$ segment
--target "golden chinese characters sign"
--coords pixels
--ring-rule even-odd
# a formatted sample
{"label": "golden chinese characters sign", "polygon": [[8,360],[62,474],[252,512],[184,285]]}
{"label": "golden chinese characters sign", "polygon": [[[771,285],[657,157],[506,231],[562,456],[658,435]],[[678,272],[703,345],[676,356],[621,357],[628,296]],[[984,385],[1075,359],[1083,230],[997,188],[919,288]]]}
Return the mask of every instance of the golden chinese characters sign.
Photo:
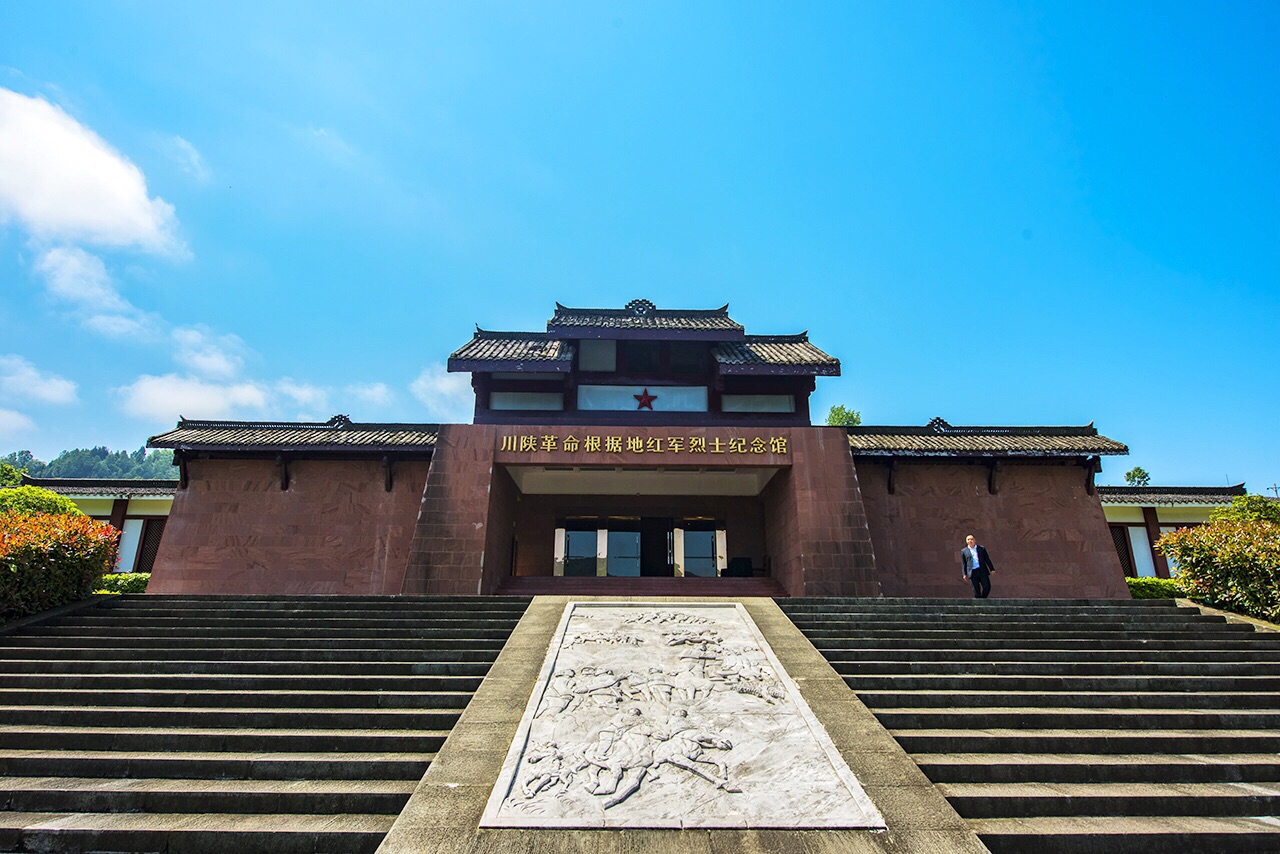
{"label": "golden chinese characters sign", "polygon": [[511,462],[515,458],[553,457],[558,460],[591,456],[609,456],[638,459],[642,457],[655,461],[659,458],[687,463],[718,456],[732,458],[735,464],[742,462],[779,463],[778,457],[789,457],[790,431],[776,429],[771,431],[743,430],[656,430],[652,428],[514,428],[511,433],[497,436],[498,455]]}

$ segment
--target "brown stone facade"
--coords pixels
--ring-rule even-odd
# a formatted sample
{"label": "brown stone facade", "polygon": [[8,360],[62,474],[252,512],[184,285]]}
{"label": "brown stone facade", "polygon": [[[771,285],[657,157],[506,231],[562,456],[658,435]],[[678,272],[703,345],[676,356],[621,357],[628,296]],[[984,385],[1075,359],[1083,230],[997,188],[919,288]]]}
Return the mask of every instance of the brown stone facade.
{"label": "brown stone facade", "polygon": [[990,470],[986,465],[949,462],[900,462],[893,474],[893,494],[889,492],[890,465],[861,459],[856,463],[883,592],[885,596],[956,597],[971,595],[971,588],[962,577],[959,553],[966,535],[972,532],[989,551],[996,567],[991,597],[1102,598],[1130,598],[1098,496],[1086,491],[1087,473],[1081,466],[1004,462],[996,475],[996,494],[990,494]]}
{"label": "brown stone facade", "polygon": [[271,460],[199,459],[188,462],[188,486],[177,491],[147,591],[152,593],[211,594],[400,594],[428,465],[425,461],[395,463],[392,492],[385,491],[385,471],[377,461],[298,460],[290,463],[288,488],[282,491],[280,468]]}
{"label": "brown stone facade", "polygon": [[[770,573],[793,595],[879,595],[871,539],[844,433],[836,428],[611,427],[451,425],[441,429],[414,540],[404,592],[417,594],[472,595],[492,593],[507,575],[552,575],[556,519],[574,515],[707,515],[725,519],[731,557],[749,557],[757,571]],[[514,466],[559,466],[682,470],[774,468],[778,470],[760,496],[662,496],[522,495],[505,469]]]}

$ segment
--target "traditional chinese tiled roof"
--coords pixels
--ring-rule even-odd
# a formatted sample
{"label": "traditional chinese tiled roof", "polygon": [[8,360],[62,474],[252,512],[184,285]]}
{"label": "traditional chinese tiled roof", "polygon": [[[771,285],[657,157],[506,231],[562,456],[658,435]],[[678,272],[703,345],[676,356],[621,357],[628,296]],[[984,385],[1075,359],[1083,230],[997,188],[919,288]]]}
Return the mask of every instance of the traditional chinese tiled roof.
{"label": "traditional chinese tiled roof", "polygon": [[651,301],[638,299],[630,301],[623,309],[569,308],[557,303],[554,317],[547,322],[547,333],[569,337],[581,337],[593,331],[663,330],[705,334],[715,333],[710,337],[728,340],[741,339],[744,331],[742,326],[728,317],[728,304],[718,309],[701,310],[691,309],[658,309]]}
{"label": "traditional chinese tiled roof", "polygon": [[448,370],[465,372],[490,371],[539,371],[563,373],[571,371],[574,349],[571,342],[555,338],[546,333],[528,332],[504,332],[488,331],[477,328],[472,340],[453,353],[448,359]]}
{"label": "traditional chinese tiled roof", "polygon": [[22,476],[22,485],[35,486],[68,496],[103,497],[107,498],[150,497],[170,497],[174,495],[177,487],[177,469],[175,468],[175,479],[112,479],[90,478],[43,478],[26,476]]}
{"label": "traditional chinese tiled roof", "polygon": [[1247,494],[1244,482],[1233,486],[1217,487],[1141,486],[1098,486],[1097,491],[1103,504],[1145,506],[1149,507],[1183,505],[1214,506],[1225,506],[1230,504],[1233,498]]}
{"label": "traditional chinese tiled roof", "polygon": [[433,450],[437,439],[438,425],[420,424],[353,423],[345,415],[338,415],[326,422],[269,422],[180,420],[175,430],[148,439],[148,446],[193,452],[212,451],[288,452],[292,451],[358,453],[407,451],[420,452]]}
{"label": "traditional chinese tiled roof", "polygon": [[1098,434],[1092,424],[1080,427],[1068,426],[1005,427],[1001,426],[953,426],[936,417],[923,427],[903,426],[859,426],[847,428],[851,452],[856,456],[934,457],[1078,457],[1128,454],[1128,448],[1123,444]]}
{"label": "traditional chinese tiled roof", "polygon": [[837,376],[841,373],[839,361],[811,344],[806,333],[795,335],[750,335],[737,342],[724,342],[715,346],[713,354],[720,367],[720,372],[726,374],[792,374]]}

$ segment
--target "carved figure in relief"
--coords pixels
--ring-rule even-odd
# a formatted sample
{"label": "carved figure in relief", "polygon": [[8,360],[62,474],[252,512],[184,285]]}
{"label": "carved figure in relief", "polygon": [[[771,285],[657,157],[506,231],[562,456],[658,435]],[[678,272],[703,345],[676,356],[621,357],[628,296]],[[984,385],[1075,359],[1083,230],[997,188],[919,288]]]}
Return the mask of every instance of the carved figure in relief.
{"label": "carved figure in relief", "polygon": [[577,645],[589,643],[602,643],[612,645],[628,645],[637,646],[643,644],[639,638],[620,632],[582,632],[573,636],[565,646],[570,648]]}
{"label": "carved figure in relief", "polygon": [[535,766],[522,784],[522,791],[526,799],[532,799],[540,793],[553,787],[567,789],[573,780],[574,772],[559,745],[555,741],[531,746],[524,755],[524,761],[530,766]]}

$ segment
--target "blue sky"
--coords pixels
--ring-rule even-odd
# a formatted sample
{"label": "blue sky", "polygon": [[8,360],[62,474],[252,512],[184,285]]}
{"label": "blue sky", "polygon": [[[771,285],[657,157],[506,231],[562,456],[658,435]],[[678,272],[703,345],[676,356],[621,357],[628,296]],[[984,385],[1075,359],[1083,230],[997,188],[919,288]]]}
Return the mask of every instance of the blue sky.
{"label": "blue sky", "polygon": [[0,13],[0,451],[28,448],[45,459],[70,446],[132,448],[184,417],[468,421],[469,385],[440,366],[474,329],[541,329],[554,303],[614,307],[641,296],[663,307],[730,307],[752,333],[800,332],[843,361],[843,377],[819,382],[814,412],[844,402],[877,424],[1085,424],[1130,445],[1131,456],[1106,461],[1103,483],[1140,464],[1161,484],[1247,483],[1258,492],[1280,479],[1276,366],[1280,256],[1280,5],[1272,3],[866,3],[236,4],[5,2]]}

